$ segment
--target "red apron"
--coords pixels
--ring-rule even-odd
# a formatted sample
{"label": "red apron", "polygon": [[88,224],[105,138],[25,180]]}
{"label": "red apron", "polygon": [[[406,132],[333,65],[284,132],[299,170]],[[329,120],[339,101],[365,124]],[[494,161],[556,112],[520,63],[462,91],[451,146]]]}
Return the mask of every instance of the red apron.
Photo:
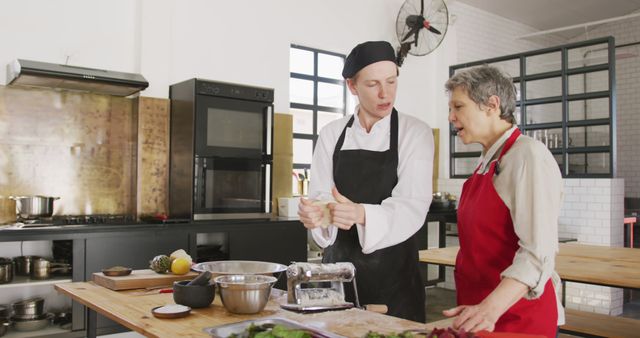
{"label": "red apron", "polygon": [[[457,301],[459,305],[477,305],[496,288],[501,280],[500,274],[511,265],[516,252],[519,248],[518,241],[509,210],[498,194],[493,184],[493,177],[496,172],[496,164],[511,147],[521,133],[517,128],[506,142],[497,160],[491,163],[489,171],[484,175],[478,173],[480,165],[464,184],[457,213],[460,248],[456,261],[454,274],[457,292]],[[498,319],[495,328],[496,332],[526,333],[544,335],[550,338],[556,337],[557,325],[557,308],[555,291],[551,279],[549,279],[540,298],[533,300],[520,299]]]}

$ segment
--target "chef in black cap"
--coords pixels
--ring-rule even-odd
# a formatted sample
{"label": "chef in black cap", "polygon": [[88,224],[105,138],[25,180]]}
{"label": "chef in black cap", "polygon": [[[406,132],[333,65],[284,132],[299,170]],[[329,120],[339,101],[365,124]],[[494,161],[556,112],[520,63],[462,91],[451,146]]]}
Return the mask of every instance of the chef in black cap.
{"label": "chef in black cap", "polygon": [[[301,198],[298,215],[305,226],[310,229],[316,243],[324,249],[323,262],[352,262],[355,266],[360,304],[386,304],[390,315],[421,322],[425,321],[425,291],[419,272],[417,237],[416,233],[423,225],[432,197],[433,139],[430,126],[417,118],[397,112],[394,107],[399,72],[395,60],[395,51],[386,41],[370,41],[357,45],[347,57],[342,74],[352,94],[358,97],[359,104],[353,114],[329,124],[321,130],[312,159],[309,199]],[[330,225],[323,223],[324,208],[316,201],[329,201]],[[353,301],[352,289],[346,286],[347,300]]]}

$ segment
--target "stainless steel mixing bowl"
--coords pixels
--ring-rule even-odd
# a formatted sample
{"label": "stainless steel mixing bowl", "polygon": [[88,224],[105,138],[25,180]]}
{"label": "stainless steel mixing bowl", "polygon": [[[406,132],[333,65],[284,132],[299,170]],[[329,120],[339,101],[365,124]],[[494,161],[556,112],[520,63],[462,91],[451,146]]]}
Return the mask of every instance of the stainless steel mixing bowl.
{"label": "stainless steel mixing bowl", "polygon": [[268,302],[273,284],[277,281],[276,277],[260,275],[224,275],[219,276],[214,279],[220,292],[222,302],[227,311],[238,314],[254,314],[263,310]]}

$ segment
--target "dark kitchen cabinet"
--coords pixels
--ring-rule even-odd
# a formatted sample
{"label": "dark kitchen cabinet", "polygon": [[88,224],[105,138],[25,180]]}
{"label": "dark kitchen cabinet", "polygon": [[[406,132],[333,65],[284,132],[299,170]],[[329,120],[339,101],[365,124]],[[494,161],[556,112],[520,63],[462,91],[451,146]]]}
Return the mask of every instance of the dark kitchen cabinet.
{"label": "dark kitchen cabinet", "polygon": [[[307,231],[302,224],[295,226],[286,223],[282,223],[268,227],[254,227],[250,229],[241,229],[230,231],[229,236],[229,260],[255,260],[280,263],[288,266],[292,262],[307,262]],[[275,276],[280,278],[274,287],[281,289],[286,290],[286,276]]]}
{"label": "dark kitchen cabinet", "polygon": [[[135,269],[147,269],[149,260],[159,254],[169,254],[175,250],[182,248],[191,254],[194,259],[217,260],[217,257],[199,257],[197,248],[199,235],[204,235],[203,244],[209,244],[211,248],[222,239],[223,259],[246,260],[259,260],[288,264],[292,261],[306,261],[307,242],[306,229],[298,220],[274,218],[270,219],[236,220],[220,220],[175,224],[128,224],[112,225],[94,224],[86,226],[39,228],[7,231],[0,236],[0,246],[4,242],[43,241],[63,241],[71,244],[73,272],[72,281],[92,281],[92,274],[110,266],[119,265],[129,266]],[[85,307],[73,301],[72,310],[73,314],[72,331],[56,336],[66,338],[83,337],[86,325],[97,325],[99,335],[114,333],[127,329],[101,316],[94,321],[88,320]],[[286,277],[282,274],[276,287],[286,288]]]}
{"label": "dark kitchen cabinet", "polygon": [[[149,268],[149,262],[155,255],[164,254],[168,255],[175,250],[182,248],[186,250],[189,244],[189,232],[163,231],[158,230],[145,232],[128,232],[110,233],[104,236],[87,238],[85,244],[86,261],[85,280],[92,280],[92,274],[100,271],[104,268],[118,265],[130,267],[134,269],[145,269]],[[119,326],[118,324],[98,314],[97,323],[98,330]],[[122,326],[122,331],[127,330]]]}

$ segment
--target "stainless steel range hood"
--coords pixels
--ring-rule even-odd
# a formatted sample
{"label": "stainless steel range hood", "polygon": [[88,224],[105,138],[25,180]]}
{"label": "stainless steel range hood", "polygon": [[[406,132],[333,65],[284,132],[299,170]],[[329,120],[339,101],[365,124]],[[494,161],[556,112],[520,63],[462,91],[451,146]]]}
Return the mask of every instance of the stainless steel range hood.
{"label": "stainless steel range hood", "polygon": [[148,83],[142,75],[97,69],[18,59],[7,65],[7,85],[18,85],[55,88],[84,91],[120,96],[128,96],[138,92],[148,87]]}

